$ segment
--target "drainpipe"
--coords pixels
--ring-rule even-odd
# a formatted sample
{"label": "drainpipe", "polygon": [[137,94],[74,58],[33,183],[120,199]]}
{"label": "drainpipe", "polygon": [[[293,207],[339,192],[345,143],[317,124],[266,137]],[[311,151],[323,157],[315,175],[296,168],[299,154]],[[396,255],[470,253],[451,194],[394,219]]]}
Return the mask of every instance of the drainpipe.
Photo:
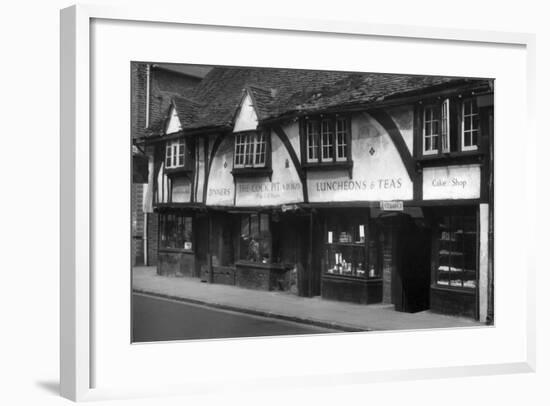
{"label": "drainpipe", "polygon": [[144,264],[145,266],[149,266],[148,259],[148,213],[144,211],[144,234],[143,238],[144,260]]}

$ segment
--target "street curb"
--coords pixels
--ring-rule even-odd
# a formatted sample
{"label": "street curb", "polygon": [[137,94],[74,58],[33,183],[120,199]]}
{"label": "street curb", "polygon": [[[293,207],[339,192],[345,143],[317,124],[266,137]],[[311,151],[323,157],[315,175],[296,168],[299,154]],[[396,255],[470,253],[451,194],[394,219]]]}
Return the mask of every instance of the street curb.
{"label": "street curb", "polygon": [[341,331],[344,332],[361,332],[372,331],[372,329],[364,328],[360,328],[334,323],[315,320],[275,313],[254,309],[232,306],[219,303],[215,303],[194,299],[186,298],[138,289],[133,289],[133,293],[143,294],[145,295],[173,300],[191,304],[195,304],[217,309],[226,310],[247,314],[293,322]]}

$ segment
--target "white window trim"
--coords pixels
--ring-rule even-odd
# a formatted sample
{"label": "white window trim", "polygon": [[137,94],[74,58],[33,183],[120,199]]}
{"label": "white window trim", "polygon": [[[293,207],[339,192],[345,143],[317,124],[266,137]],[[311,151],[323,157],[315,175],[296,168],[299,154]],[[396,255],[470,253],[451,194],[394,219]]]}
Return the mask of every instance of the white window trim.
{"label": "white window trim", "polygon": [[450,101],[447,97],[441,104],[440,117],[440,135],[441,151],[444,153],[449,153],[451,149],[450,146]]}
{"label": "white window trim", "polygon": [[[328,119],[323,119],[320,123],[319,133],[321,152],[321,162],[333,162],[335,153],[334,149],[335,145],[335,135],[332,126],[334,120]],[[332,148],[332,156],[328,157],[325,157],[325,146],[323,134],[323,123],[328,121],[328,127],[329,129],[328,134],[332,134],[332,142],[327,144],[326,146]]]}
{"label": "white window trim", "polygon": [[[306,159],[308,163],[315,163],[319,161],[320,131],[315,132],[315,128],[318,121],[312,120],[308,120],[305,125],[306,139]],[[311,123],[314,130],[312,135],[314,142],[312,146],[310,143],[310,134],[307,126]],[[315,157],[311,158],[309,154],[310,150],[316,151],[314,152]]]}
{"label": "white window trim", "polygon": [[[435,155],[439,153],[439,148],[435,149],[426,150],[426,145],[425,141],[426,137],[426,109],[431,109],[434,111],[436,110],[438,105],[429,105],[424,107],[422,111],[422,145],[423,155]],[[440,130],[435,137],[440,138]],[[438,121],[440,124],[441,120],[433,120],[433,116],[431,122]],[[429,138],[435,138],[432,133]]]}
{"label": "white window trim", "polygon": [[[266,166],[267,162],[267,154],[269,154],[266,136],[258,132],[252,133],[236,133],[235,136],[234,163],[234,168],[261,168]],[[256,164],[256,156],[259,150],[261,144],[265,144],[265,149],[262,162]],[[237,147],[241,145],[243,148],[243,154],[237,154]],[[238,155],[243,157],[242,163],[237,163],[237,159]],[[246,163],[248,157],[251,157],[251,164]],[[239,138],[245,142],[238,143]],[[248,154],[246,149],[251,149],[250,151]],[[260,138],[262,138],[262,142],[260,142]]]}
{"label": "white window trim", "polygon": [[[167,141],[166,147],[165,166],[166,169],[170,169],[179,168],[185,166],[185,158],[186,160],[185,154],[186,150],[185,141],[182,139],[177,139],[173,140]],[[180,165],[179,160],[179,156],[181,155],[183,156],[183,161]],[[170,156],[170,165],[168,165],[168,156]],[[182,148],[184,154],[179,154]],[[168,155],[168,150],[170,151],[170,155]]]}
{"label": "white window trim", "polygon": [[[337,118],[333,121],[335,122],[334,127],[335,131],[334,138],[335,146],[334,153],[335,151],[336,161],[340,162],[348,160],[348,154],[347,135],[349,130],[348,127],[348,121],[344,118]],[[340,143],[338,141],[338,137],[339,133],[338,128],[338,121],[343,122],[344,127],[344,131],[341,132],[343,136],[342,141],[344,142]],[[342,145],[344,154],[343,156],[339,156],[338,152],[340,147]]]}
{"label": "white window trim", "polygon": [[[474,151],[478,149],[478,145],[474,144],[475,145],[468,145],[470,146],[465,145],[465,140],[464,119],[464,106],[466,102],[472,102],[473,99],[465,99],[461,104],[461,132],[460,136],[461,140],[461,151]],[[479,132],[480,134],[479,128],[477,128],[477,137],[479,137]],[[479,110],[476,114],[479,119]],[[473,116],[474,115],[470,115],[469,117]],[[472,119],[472,123],[473,125],[473,121]],[[472,134],[472,132],[469,133]]]}

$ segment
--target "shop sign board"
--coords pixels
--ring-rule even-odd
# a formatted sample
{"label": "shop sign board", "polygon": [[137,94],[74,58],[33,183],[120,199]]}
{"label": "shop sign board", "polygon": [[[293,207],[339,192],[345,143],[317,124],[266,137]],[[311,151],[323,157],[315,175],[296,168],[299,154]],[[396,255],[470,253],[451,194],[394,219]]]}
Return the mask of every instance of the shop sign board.
{"label": "shop sign board", "polygon": [[177,202],[189,202],[191,199],[191,182],[187,179],[180,179],[176,178],[172,183],[172,202],[176,203]]}
{"label": "shop sign board", "polygon": [[404,206],[403,201],[381,201],[380,204],[380,209],[384,211],[402,211],[404,210]]}
{"label": "shop sign board", "polygon": [[295,203],[303,201],[303,195],[301,182],[297,181],[276,182],[256,181],[243,181],[236,184],[236,206],[266,206],[284,204]]}
{"label": "shop sign board", "polygon": [[470,165],[460,165],[429,168],[424,168],[423,173],[423,200],[449,199],[475,199],[480,197],[480,182],[481,172],[480,165],[476,164]]}

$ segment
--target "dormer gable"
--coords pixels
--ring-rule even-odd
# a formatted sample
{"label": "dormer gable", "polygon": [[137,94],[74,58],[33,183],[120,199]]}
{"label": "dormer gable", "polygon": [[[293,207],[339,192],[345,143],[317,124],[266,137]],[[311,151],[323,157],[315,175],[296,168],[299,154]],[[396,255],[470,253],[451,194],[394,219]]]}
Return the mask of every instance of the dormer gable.
{"label": "dormer gable", "polygon": [[233,132],[252,131],[256,131],[258,124],[258,116],[254,104],[253,100],[248,90],[247,89],[244,93],[237,115],[235,121]]}
{"label": "dormer gable", "polygon": [[174,105],[172,103],[170,110],[168,119],[165,128],[165,134],[167,135],[176,133],[182,131],[182,126],[176,109]]}

